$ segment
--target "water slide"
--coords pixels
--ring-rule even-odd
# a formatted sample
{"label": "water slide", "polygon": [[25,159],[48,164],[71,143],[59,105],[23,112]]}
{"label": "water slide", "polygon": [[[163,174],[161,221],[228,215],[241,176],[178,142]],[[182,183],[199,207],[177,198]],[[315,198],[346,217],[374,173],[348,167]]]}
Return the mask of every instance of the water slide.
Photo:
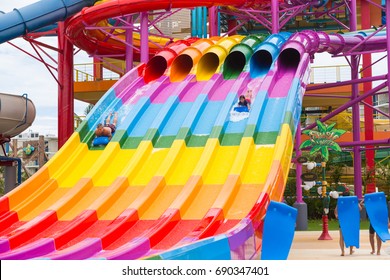
{"label": "water slide", "polygon": [[[138,258],[165,259],[258,259],[262,241],[262,230],[265,214],[270,201],[281,201],[292,155],[293,140],[300,114],[303,94],[309,77],[309,54],[321,51],[341,51],[349,39],[308,32],[295,34],[285,43],[283,36],[269,41],[277,40],[273,47],[263,47],[260,51],[269,50],[273,62],[263,66],[254,64],[253,69],[268,69],[253,74],[246,64],[236,79],[223,79],[224,61],[220,61],[214,73],[207,72],[211,77],[205,81],[202,77],[202,68],[198,62],[184,78],[171,82],[175,57],[165,73],[147,83],[143,75],[146,65],[142,65],[128,73],[104,95],[80,127],[54,157],[30,179],[13,191],[0,199],[0,259],[24,259],[39,258],[62,259],[134,259]],[[118,112],[119,118],[117,130],[111,142],[105,147],[91,146],[96,125],[112,111]],[[239,95],[245,93],[249,86],[254,94],[250,114],[238,121],[231,121],[231,114]],[[82,23],[84,16],[91,18],[89,11],[99,11],[107,2],[85,10],[71,19],[68,34],[78,32],[74,25]],[[170,1],[152,2],[133,1],[134,6],[141,10],[163,8]],[[232,50],[236,51],[235,45],[222,43],[211,57],[223,57]],[[114,1],[112,10],[132,5],[120,6],[121,1]],[[185,7],[188,1],[176,1]],[[206,48],[199,52],[206,53]]]}
{"label": "water slide", "polygon": [[[265,112],[267,106],[281,106],[282,111],[292,116],[301,102],[293,102],[302,98],[302,90],[293,89],[294,94],[288,95],[286,89],[282,97],[272,98],[266,87],[262,88],[262,81],[270,79],[273,84],[272,74],[254,78],[244,71],[235,79],[225,80],[220,72],[215,72],[209,80],[196,81],[196,74],[189,74],[183,81],[172,83],[166,74],[147,84],[138,69],[134,69],[116,84],[95,107],[87,119],[55,157],[27,182],[1,200],[1,219],[0,258],[62,258],[92,258],[121,259],[153,257],[166,258],[257,258],[261,242],[253,236],[261,227],[266,208],[270,200],[281,200],[291,157],[293,132],[289,125],[294,121],[283,112],[278,118],[271,118]],[[118,129],[110,143],[105,147],[91,147],[94,127],[112,111],[117,111],[119,115]],[[230,120],[231,109],[237,101],[237,96],[245,92],[249,83],[255,93],[250,116],[235,124]],[[210,247],[221,248],[211,255],[205,249],[197,250],[194,244]],[[169,251],[175,246],[184,250],[193,250],[184,254]],[[196,73],[203,73],[199,66]]]}
{"label": "water slide", "polygon": [[29,127],[33,122],[35,118],[36,112],[35,107],[31,100],[27,98],[27,95],[22,95],[22,96],[0,93],[0,144],[4,142],[8,142],[11,138],[19,134]]}

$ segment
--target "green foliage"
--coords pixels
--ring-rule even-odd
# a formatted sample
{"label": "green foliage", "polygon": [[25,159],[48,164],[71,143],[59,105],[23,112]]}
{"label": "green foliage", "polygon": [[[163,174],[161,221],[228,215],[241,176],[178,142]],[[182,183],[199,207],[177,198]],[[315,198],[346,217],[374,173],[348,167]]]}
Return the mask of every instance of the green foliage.
{"label": "green foliage", "polygon": [[[320,219],[316,219],[312,220],[308,220],[308,231],[322,231],[322,220]],[[331,230],[338,230],[339,228],[339,224],[337,220],[335,219],[333,219],[328,221],[328,229]],[[367,220],[361,220],[360,223],[360,229],[363,230],[367,230],[369,227],[369,221]]]}
{"label": "green foliage", "polygon": [[91,110],[93,109],[94,105],[92,104],[88,104],[86,108],[84,110],[84,114],[87,115],[88,115]]}
{"label": "green foliage", "polygon": [[[384,163],[376,163],[375,174],[376,182],[377,188],[378,186],[378,191],[383,191],[389,198],[390,194],[390,161],[388,161]],[[370,177],[374,174],[366,171],[364,177],[365,181],[366,181],[370,180]]]}
{"label": "green foliage", "polygon": [[5,182],[4,179],[4,174],[5,170],[4,167],[0,166],[0,195],[1,197],[4,193]]}
{"label": "green foliage", "polygon": [[305,130],[301,133],[308,135],[311,139],[304,141],[300,146],[300,150],[308,147],[312,147],[310,154],[314,154],[321,151],[322,158],[326,161],[328,161],[329,155],[329,150],[342,151],[338,144],[334,141],[347,131],[339,129],[334,129],[335,123],[327,125],[317,120],[316,122],[318,130]]}

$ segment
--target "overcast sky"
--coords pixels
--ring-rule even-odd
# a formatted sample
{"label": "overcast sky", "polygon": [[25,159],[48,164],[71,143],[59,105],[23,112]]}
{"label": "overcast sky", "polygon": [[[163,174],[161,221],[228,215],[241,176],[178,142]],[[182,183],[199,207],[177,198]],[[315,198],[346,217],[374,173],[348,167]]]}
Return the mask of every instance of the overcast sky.
{"label": "overcast sky", "polygon": [[[26,93],[36,106],[37,114],[34,123],[30,129],[40,132],[42,134],[57,134],[57,83],[43,64],[34,59],[7,43],[0,44],[0,92],[21,95]],[[20,8],[36,2],[38,0],[14,0],[10,1],[0,0],[0,11],[9,12],[14,8]],[[348,64],[344,58],[330,59],[330,55],[326,54],[316,54],[314,65],[327,65]],[[11,42],[23,49],[35,54],[29,43],[21,39],[14,39]],[[386,58],[376,65],[373,75],[387,73],[387,69]],[[83,51],[75,57],[75,63],[93,62]],[[75,103],[75,113],[82,115],[87,104],[76,100]],[[40,41],[46,42],[53,46],[57,45],[57,38],[41,38]],[[58,54],[49,50],[45,50],[56,59]],[[382,56],[375,55],[373,61]],[[47,61],[54,65],[49,58]]]}
{"label": "overcast sky", "polygon": [[[0,44],[0,92],[20,95],[27,93],[29,98],[33,101],[37,112],[35,120],[33,124],[29,129],[40,132],[42,134],[57,134],[57,99],[58,95],[57,87],[57,83],[43,64],[7,43]],[[38,0],[14,0],[10,1],[0,1],[0,11],[9,12],[16,8],[20,8],[36,2]],[[22,39],[13,39],[12,43],[32,54],[36,55],[29,43]],[[82,116],[87,103],[75,100],[75,112]],[[92,62],[85,53],[75,57],[76,63],[87,62]],[[57,38],[42,38],[38,40],[45,42],[52,46],[57,46]],[[57,53],[46,49],[44,50],[57,60]],[[56,65],[47,57],[44,59],[53,66]],[[54,71],[55,75],[58,72]]]}

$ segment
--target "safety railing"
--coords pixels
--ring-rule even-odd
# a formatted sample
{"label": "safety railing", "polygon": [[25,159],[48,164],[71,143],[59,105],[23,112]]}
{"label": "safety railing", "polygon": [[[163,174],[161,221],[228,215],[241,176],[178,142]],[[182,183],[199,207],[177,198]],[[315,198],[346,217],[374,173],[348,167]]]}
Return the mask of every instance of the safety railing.
{"label": "safety railing", "polygon": [[[317,66],[311,67],[310,79],[310,83],[313,84],[328,83],[332,83],[346,81],[351,80],[351,69],[349,65],[338,65],[334,66]],[[360,73],[359,75],[359,79],[361,77]]]}
{"label": "safety railing", "polygon": [[[122,70],[121,66],[122,67],[120,63],[110,63],[111,68],[116,70],[115,72],[106,68],[102,67],[103,63],[84,63],[82,64],[75,64],[74,67],[74,81],[77,82],[91,82],[101,80],[117,80],[120,78],[120,74],[119,74]],[[94,72],[94,68],[101,68],[102,73],[101,77],[95,77]]]}

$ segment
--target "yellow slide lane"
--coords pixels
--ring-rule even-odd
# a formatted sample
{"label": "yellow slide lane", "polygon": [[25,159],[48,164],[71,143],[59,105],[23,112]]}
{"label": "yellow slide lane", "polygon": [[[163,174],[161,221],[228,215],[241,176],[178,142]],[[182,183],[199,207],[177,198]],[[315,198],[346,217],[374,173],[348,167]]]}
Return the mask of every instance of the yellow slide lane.
{"label": "yellow slide lane", "polygon": [[[180,192],[183,186],[179,184],[169,185],[167,183],[173,175],[177,173],[176,169],[183,166],[183,162],[188,162],[187,155],[192,159],[192,154],[185,152],[187,148],[184,140],[175,140],[170,149],[155,149],[158,153],[162,150],[166,150],[166,155],[163,161],[159,163],[158,168],[154,173],[155,175],[152,179],[136,202],[132,203],[131,207],[137,209],[138,209],[141,219],[149,220],[148,219],[154,220],[158,219],[171,204]],[[186,166],[186,168],[191,170],[195,167],[195,163]],[[190,172],[186,171],[187,177],[183,180],[188,180]]]}
{"label": "yellow slide lane", "polygon": [[[26,221],[30,220],[38,215],[43,211],[50,209],[50,206],[64,200],[67,196],[69,189],[73,188],[75,184],[71,185],[64,185],[64,181],[69,180],[68,182],[77,182],[86,168],[90,167],[89,160],[96,158],[97,153],[89,153],[86,144],[80,142],[78,133],[74,133],[59,152],[46,164],[42,171],[38,172],[37,176],[34,176],[35,179],[33,185],[37,187],[35,191],[29,194],[27,199],[18,203],[10,203],[11,209],[17,212],[20,220]],[[15,191],[15,194],[11,193],[9,195],[11,202],[16,202],[13,198],[20,198],[18,193],[24,191],[24,185],[30,185],[30,180]],[[79,168],[83,169],[80,173]],[[35,183],[41,183],[39,186]],[[31,186],[26,187],[31,189]]]}
{"label": "yellow slide lane", "polygon": [[57,152],[51,160],[29,179],[18,187],[7,194],[9,201],[11,211],[18,211],[14,209],[23,207],[23,204],[29,203],[33,200],[28,198],[32,197],[36,198],[39,193],[45,191],[48,187],[47,183],[50,179],[54,169],[59,167],[62,163],[66,161],[65,153],[71,154],[76,148],[80,143],[80,141],[78,133],[74,133],[64,145],[59,152]]}
{"label": "yellow slide lane", "polygon": [[[199,172],[199,166],[202,166],[203,173],[207,171],[209,173],[206,177],[204,185],[213,185],[211,184],[221,185],[224,179],[222,173],[226,174],[225,179],[229,170],[231,162],[229,158],[234,156],[237,150],[237,147],[220,147],[217,139],[209,139],[209,148],[216,146],[217,147],[214,160],[210,160],[199,164],[197,172]],[[182,142],[181,146],[176,148],[176,151],[180,151],[184,148],[190,152],[182,152],[180,158],[172,157],[170,162],[166,161],[165,167],[162,166],[161,172],[157,172],[157,175],[162,175],[164,172],[169,180],[170,175],[179,173],[179,170],[184,170],[184,172],[187,176],[186,181],[188,180],[191,173],[195,168],[196,163],[202,160],[188,162],[195,157],[200,158],[199,148],[195,148],[185,147],[185,141],[179,140]],[[147,218],[156,219],[162,214],[161,209],[172,208],[172,203],[185,186],[182,185],[175,184],[173,185],[167,185],[161,192],[158,198],[147,212],[143,218]],[[214,197],[216,196],[209,196],[209,188],[203,188],[204,192],[201,191],[198,197],[204,197],[200,200],[206,200],[212,202],[209,197]],[[199,201],[199,206],[204,207],[203,212],[207,210],[205,203]],[[166,166],[170,166],[170,173],[167,169]],[[175,149],[175,143],[171,148]],[[202,155],[208,155],[205,151]],[[206,150],[209,150],[206,145]],[[205,160],[206,156],[202,158]],[[213,188],[214,190],[220,188]],[[183,164],[185,163],[191,163],[189,164]],[[214,172],[209,172],[211,170]]]}
{"label": "yellow slide lane", "polygon": [[254,152],[249,156],[249,161],[246,165],[246,169],[243,175],[242,182],[244,184],[261,184],[265,182],[271,165],[274,152],[274,145],[258,145],[254,147]]}
{"label": "yellow slide lane", "polygon": [[112,156],[107,155],[106,160],[101,160],[102,165],[99,171],[94,174],[92,174],[92,178],[95,186],[109,186],[114,183],[114,182],[124,168],[128,162],[132,160],[136,149],[122,149],[119,147],[119,143],[111,143],[116,145],[111,148],[116,151],[112,151]]}
{"label": "yellow slide lane", "polygon": [[174,171],[167,179],[167,185],[175,185],[184,186],[187,182],[191,175],[194,169],[196,164],[199,160],[205,147],[186,147],[183,152],[182,156]]}
{"label": "yellow slide lane", "polygon": [[204,178],[204,184],[212,185],[215,184],[224,184],[229,174],[230,169],[238,152],[239,146],[217,146],[216,154],[212,160],[209,168],[208,168]]}
{"label": "yellow slide lane", "polygon": [[283,124],[281,131],[277,139],[275,146],[275,153],[273,157],[274,159],[271,169],[269,177],[275,179],[272,181],[267,181],[266,186],[270,193],[270,199],[280,201],[283,195],[287,179],[290,166],[290,159],[292,154],[293,148],[293,141],[291,131],[288,124]]}
{"label": "yellow slide lane", "polygon": [[[225,182],[221,191],[212,207],[223,209],[226,218],[231,219],[241,219],[245,217],[253,206],[260,193],[264,191],[263,186],[265,182],[265,177],[269,170],[270,163],[266,162],[272,160],[261,158],[261,165],[256,165],[257,161],[256,156],[263,156],[257,151],[262,149],[256,148],[252,137],[244,137],[241,141],[236,158],[229,159],[233,163],[232,167],[229,171],[229,178],[223,182]],[[257,171],[254,175],[258,175],[252,179],[255,184],[247,185],[243,183],[244,174],[248,171],[252,172]],[[261,176],[263,173],[265,176]]]}
{"label": "yellow slide lane", "polygon": [[272,155],[274,151],[273,145],[255,145],[252,136],[248,138],[243,138],[241,142],[239,154],[235,161],[234,167],[231,172],[231,173],[239,175],[240,184],[238,189],[230,199],[232,200],[225,205],[220,205],[224,207],[224,211],[226,219],[243,219],[250,211],[257,200],[261,192],[265,191],[264,187],[266,179],[270,169],[272,160]]}
{"label": "yellow slide lane", "polygon": [[183,219],[202,219],[203,217],[212,206],[221,190],[224,182],[226,180],[234,158],[239,148],[235,146],[220,146],[219,140],[215,138],[216,139],[209,139],[206,144],[203,152],[192,175],[192,179],[184,186],[185,188],[181,196],[170,207],[179,209]]}

